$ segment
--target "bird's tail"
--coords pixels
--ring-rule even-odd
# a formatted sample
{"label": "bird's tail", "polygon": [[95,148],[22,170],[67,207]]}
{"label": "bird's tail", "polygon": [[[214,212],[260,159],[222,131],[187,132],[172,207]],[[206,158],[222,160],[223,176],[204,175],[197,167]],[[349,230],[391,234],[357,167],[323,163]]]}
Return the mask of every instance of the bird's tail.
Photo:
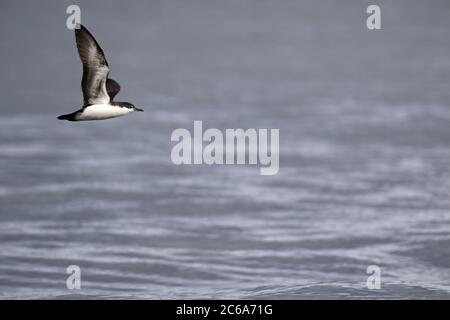
{"label": "bird's tail", "polygon": [[67,114],[58,116],[57,118],[58,120],[62,120],[75,121],[74,117],[75,115],[75,113],[70,113],[72,114]]}

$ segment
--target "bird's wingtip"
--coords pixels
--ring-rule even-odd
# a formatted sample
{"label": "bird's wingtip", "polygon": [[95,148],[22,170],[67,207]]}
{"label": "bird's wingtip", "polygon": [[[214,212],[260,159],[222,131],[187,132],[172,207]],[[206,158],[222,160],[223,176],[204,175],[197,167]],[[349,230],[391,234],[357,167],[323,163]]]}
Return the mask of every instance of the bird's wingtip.
{"label": "bird's wingtip", "polygon": [[74,29],[75,32],[83,30],[87,30],[86,29],[81,23],[76,23]]}

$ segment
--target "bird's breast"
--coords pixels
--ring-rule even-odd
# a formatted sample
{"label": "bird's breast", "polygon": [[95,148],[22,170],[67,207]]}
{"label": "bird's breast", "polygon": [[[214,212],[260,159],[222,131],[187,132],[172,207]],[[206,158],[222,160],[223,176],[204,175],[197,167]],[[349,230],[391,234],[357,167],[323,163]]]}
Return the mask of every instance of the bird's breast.
{"label": "bird's breast", "polygon": [[125,115],[133,111],[133,109],[118,106],[114,106],[107,104],[96,104],[87,107],[83,109],[83,111],[78,114],[77,119],[78,121],[89,120],[100,120],[118,117]]}

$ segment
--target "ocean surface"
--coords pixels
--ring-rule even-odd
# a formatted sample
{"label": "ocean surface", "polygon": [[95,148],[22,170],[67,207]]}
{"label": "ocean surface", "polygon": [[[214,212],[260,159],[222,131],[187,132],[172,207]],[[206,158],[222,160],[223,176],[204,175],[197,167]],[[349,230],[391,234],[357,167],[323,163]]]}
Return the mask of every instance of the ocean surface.
{"label": "ocean surface", "polygon": [[[382,11],[382,30],[368,31],[365,24],[368,1],[204,1],[80,1],[82,22],[94,34],[106,54],[111,70],[110,76],[123,85],[116,100],[129,101],[146,111],[107,121],[74,123],[55,120],[58,115],[75,111],[81,106],[81,65],[75,49],[73,33],[65,28],[67,1],[1,1],[0,12],[0,299],[120,299],[233,298],[256,299],[450,299],[450,36],[449,2],[445,0],[423,1],[377,1]],[[278,128],[280,132],[280,170],[276,176],[261,176],[255,165],[174,165],[170,159],[172,130],[179,128],[193,129],[193,120],[202,120],[205,128]],[[81,267],[81,290],[66,289],[66,269],[70,264]],[[375,264],[381,269],[381,289],[368,290],[366,268]]]}

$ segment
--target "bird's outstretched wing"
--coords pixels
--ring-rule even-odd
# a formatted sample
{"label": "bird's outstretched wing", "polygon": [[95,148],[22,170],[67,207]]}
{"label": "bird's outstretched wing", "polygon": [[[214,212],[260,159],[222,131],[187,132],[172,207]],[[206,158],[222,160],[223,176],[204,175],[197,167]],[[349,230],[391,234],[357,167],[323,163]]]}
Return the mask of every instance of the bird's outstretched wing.
{"label": "bird's outstretched wing", "polygon": [[106,89],[111,101],[113,101],[114,97],[117,95],[120,90],[121,87],[120,86],[115,80],[108,78],[106,82]]}
{"label": "bird's outstretched wing", "polygon": [[106,87],[107,78],[109,71],[108,64],[104,55],[103,51],[94,38],[84,26],[80,25],[79,28],[75,28],[75,35],[78,52],[83,65],[82,89],[85,105],[96,104],[107,104],[110,100]]}

